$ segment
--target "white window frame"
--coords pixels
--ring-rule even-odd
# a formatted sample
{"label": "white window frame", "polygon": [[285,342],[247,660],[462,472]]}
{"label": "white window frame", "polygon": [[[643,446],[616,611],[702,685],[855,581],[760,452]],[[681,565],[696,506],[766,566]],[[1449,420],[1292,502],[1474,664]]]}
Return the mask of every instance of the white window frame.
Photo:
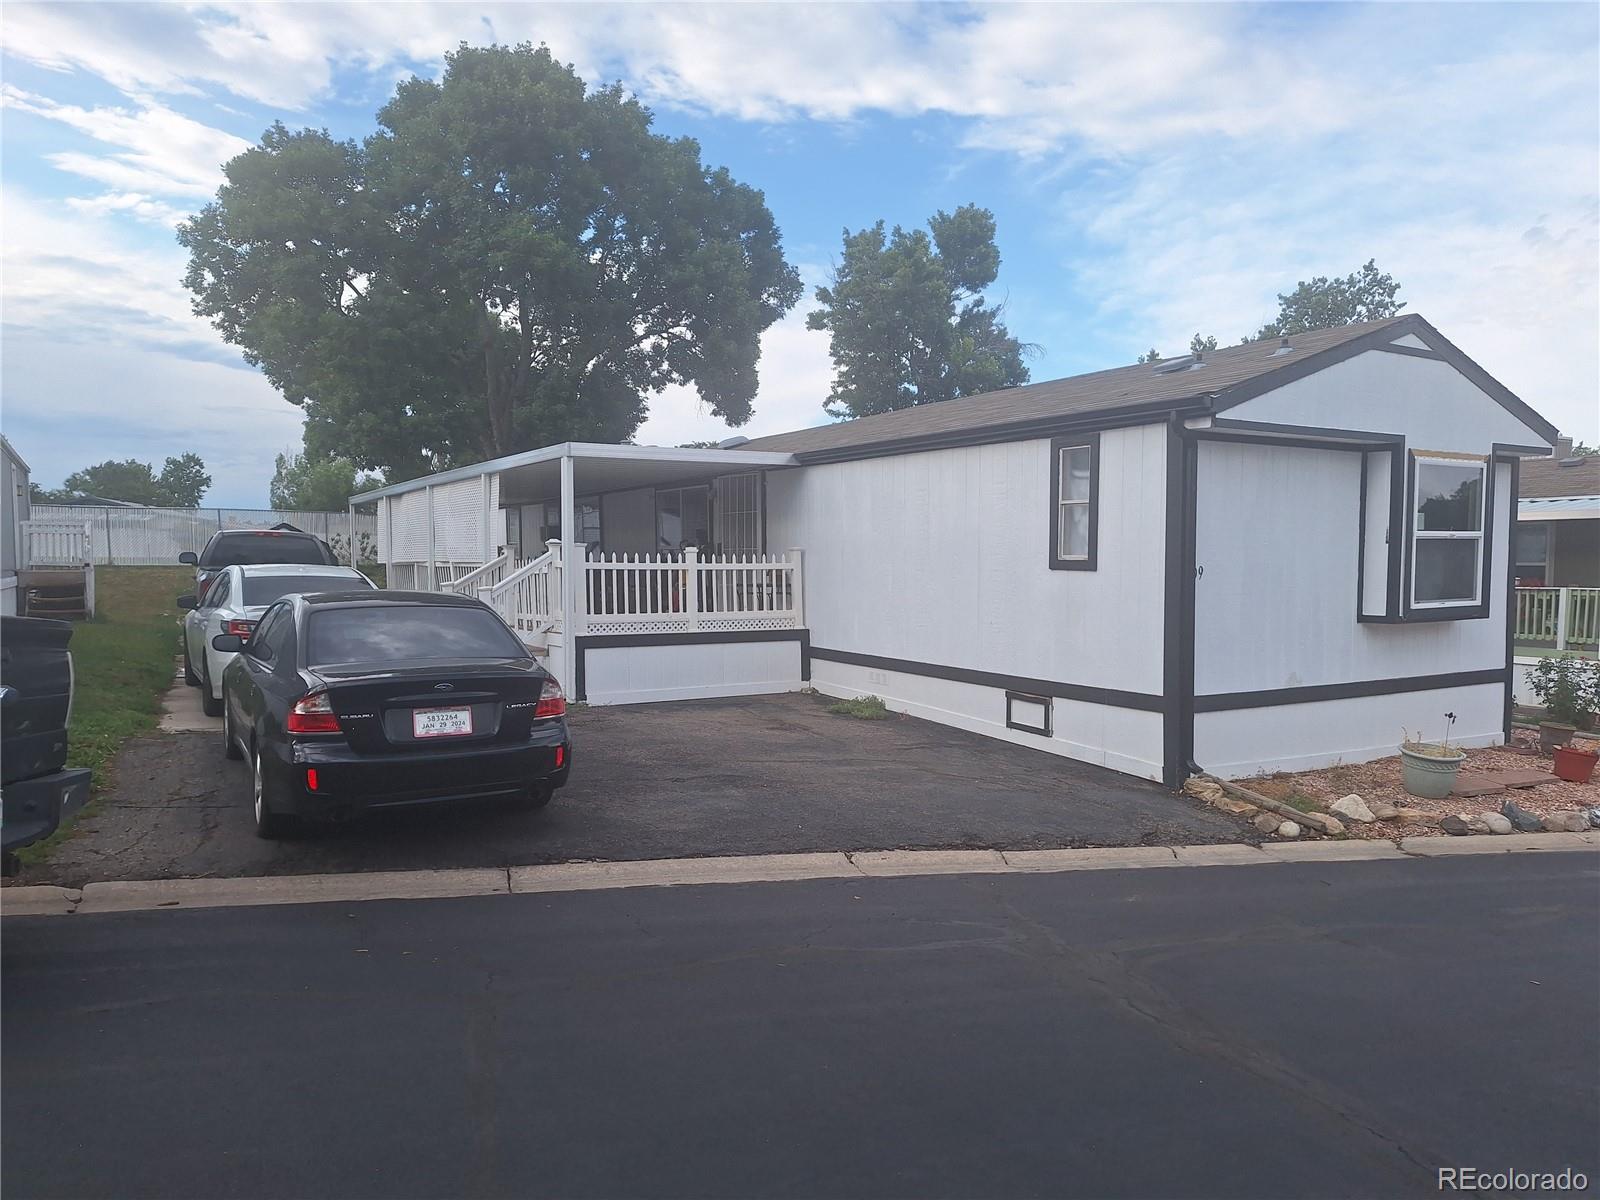
{"label": "white window frame", "polygon": [[[1414,610],[1432,610],[1480,607],[1483,603],[1482,589],[1485,548],[1487,544],[1487,527],[1491,516],[1487,507],[1490,482],[1489,477],[1490,463],[1487,459],[1444,457],[1416,454],[1414,458],[1413,478],[1409,498],[1412,529],[1412,547],[1409,589],[1410,607]],[[1457,468],[1474,467],[1479,471],[1479,528],[1475,531],[1425,531],[1421,527],[1419,499],[1422,469],[1426,464]],[[1423,542],[1436,540],[1475,541],[1476,547],[1472,576],[1473,593],[1471,598],[1430,601],[1417,601],[1416,594],[1418,549]]]}

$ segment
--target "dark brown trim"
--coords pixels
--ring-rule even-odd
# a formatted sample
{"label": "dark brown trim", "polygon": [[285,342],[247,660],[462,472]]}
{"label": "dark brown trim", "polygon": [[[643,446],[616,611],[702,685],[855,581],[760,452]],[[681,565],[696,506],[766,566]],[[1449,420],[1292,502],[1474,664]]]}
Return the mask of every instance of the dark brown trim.
{"label": "dark brown trim", "polygon": [[1445,361],[1444,356],[1432,350],[1388,343],[1373,347],[1373,349],[1383,352],[1416,357],[1441,361]]}
{"label": "dark brown trim", "polygon": [[1191,768],[1194,740],[1193,706],[1198,470],[1198,441],[1177,417],[1167,426],[1163,646],[1163,744],[1162,777],[1166,787],[1181,787]]}
{"label": "dark brown trim", "polygon": [[1358,624],[1365,620],[1365,581],[1364,572],[1367,523],[1368,463],[1371,451],[1363,451],[1360,462],[1358,494],[1358,550],[1356,580],[1356,615]]}
{"label": "dark brown trim", "polygon": [[573,699],[577,702],[586,701],[586,655],[589,650],[649,646],[723,644],[776,641],[796,641],[800,643],[801,661],[801,682],[809,681],[811,653],[808,628],[795,629],[708,631],[685,633],[659,633],[580,635],[574,639],[574,662]]}
{"label": "dark brown trim", "polygon": [[[1068,437],[1054,438],[1050,444],[1050,540],[1048,563],[1050,570],[1096,570],[1097,558],[1100,462],[1100,434],[1096,431]],[[1088,502],[1088,538],[1087,557],[1082,559],[1063,558],[1059,555],[1060,541],[1060,492],[1061,484],[1060,453],[1063,449],[1087,447],[1090,457],[1090,492]]]}
{"label": "dark brown trim", "polygon": [[1402,435],[1382,432],[1349,430],[1331,427],[1306,426],[1223,418],[1216,418],[1209,428],[1193,431],[1202,435],[1215,431],[1265,434],[1275,441],[1286,440],[1304,441],[1320,447],[1339,449],[1370,449],[1388,446],[1402,440]]}
{"label": "dark brown trim", "polygon": [[1161,696],[1004,674],[1000,673],[812,646],[811,658],[994,688],[1142,711],[1162,712],[1163,700]]}
{"label": "dark brown trim", "polygon": [[[1053,697],[1025,693],[1008,690],[1005,692],[1006,710],[1006,728],[1039,735],[1047,738],[1052,737]],[[1013,702],[1018,700],[1041,705],[1044,709],[1044,727],[1031,726],[1015,720],[1012,708]]]}
{"label": "dark brown trim", "polygon": [[1356,681],[1344,683],[1196,696],[1194,703],[1196,713],[1210,713],[1336,700],[1399,694],[1505,682],[1504,668],[1492,669],[1400,678]]}
{"label": "dark brown trim", "polygon": [[1496,443],[1492,448],[1491,463],[1498,460],[1507,462],[1510,468],[1506,576],[1505,580],[1506,630],[1504,721],[1504,735],[1507,743],[1511,742],[1516,677],[1515,648],[1516,606],[1516,563],[1517,505],[1520,494],[1520,447]]}
{"label": "dark brown trim", "polygon": [[1201,415],[1209,410],[1209,397],[1198,395],[1182,399],[1037,418],[1019,422],[921,435],[896,440],[833,448],[794,452],[797,465],[804,466],[885,457],[943,449],[1041,439],[1089,431],[1099,431],[1165,422],[1174,415]]}

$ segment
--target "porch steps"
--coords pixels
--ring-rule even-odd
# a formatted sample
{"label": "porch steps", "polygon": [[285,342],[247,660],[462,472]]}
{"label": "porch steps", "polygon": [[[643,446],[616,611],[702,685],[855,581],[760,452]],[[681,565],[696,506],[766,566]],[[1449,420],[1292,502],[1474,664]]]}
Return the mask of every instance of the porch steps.
{"label": "porch steps", "polygon": [[88,606],[86,572],[82,569],[28,569],[18,573],[18,583],[22,598],[21,612],[25,616],[68,620],[85,620],[89,615]]}

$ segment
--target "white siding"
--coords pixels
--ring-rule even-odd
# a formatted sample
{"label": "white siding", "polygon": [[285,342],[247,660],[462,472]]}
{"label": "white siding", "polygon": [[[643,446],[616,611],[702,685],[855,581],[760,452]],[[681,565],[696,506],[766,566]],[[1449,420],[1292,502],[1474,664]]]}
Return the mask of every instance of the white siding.
{"label": "white siding", "polygon": [[1202,441],[1199,450],[1197,549],[1195,678],[1196,696],[1491,669],[1505,666],[1505,582],[1510,466],[1497,466],[1489,618],[1483,619],[1392,624],[1358,623],[1356,613],[1360,453]]}
{"label": "white siding", "polygon": [[1446,362],[1374,350],[1362,353],[1224,411],[1223,418],[1406,435],[1410,449],[1487,454],[1494,442],[1531,446],[1543,444],[1539,436]]}
{"label": "white siding", "polygon": [[[1005,721],[1006,705],[1003,689],[812,658],[812,685],[825,694],[842,697],[879,696],[889,709],[1001,739],[1010,743],[1100,765],[1145,779],[1160,780],[1162,771],[1163,726],[1161,714],[1055,698],[1052,705],[1053,736],[1049,737],[1008,728]],[[1037,710],[1028,708],[1030,720]]]}
{"label": "white siding", "polygon": [[1387,611],[1387,587],[1389,575],[1389,525],[1391,514],[1391,474],[1394,456],[1385,451],[1365,454],[1365,511],[1362,515],[1365,536],[1362,545],[1362,613],[1371,616],[1385,616]]}
{"label": "white siding", "polygon": [[1504,689],[1500,683],[1465,687],[1200,714],[1195,719],[1195,759],[1203,768],[1227,779],[1273,771],[1318,769],[1343,763],[1357,763],[1395,755],[1404,729],[1436,739],[1444,735],[1446,711],[1457,715],[1451,740],[1469,746],[1495,745],[1502,740]]}
{"label": "white siding", "polygon": [[[1051,455],[1048,440],[957,448],[769,473],[767,499],[768,545],[778,552],[794,546],[805,550],[806,621],[814,647],[1156,696],[1162,692],[1163,569],[1166,486],[1166,429],[1152,424],[1101,433],[1096,571],[1057,571],[1049,569]],[[1056,699],[1052,739],[1006,729],[1003,689],[894,671],[878,671],[813,658],[813,682],[830,695],[881,695],[892,708],[1147,777],[1159,776],[1162,738],[1160,714]]]}
{"label": "white siding", "polygon": [[427,501],[425,489],[390,496],[390,561],[401,562],[426,561],[428,553]]}
{"label": "white siding", "polygon": [[1104,431],[1100,445],[1098,568],[1092,571],[1052,571],[1048,566],[1051,457],[1047,440],[959,448],[772,472],[768,479],[768,544],[776,551],[797,546],[805,551],[806,616],[815,646],[1149,694],[1161,693],[1166,430],[1160,424]]}
{"label": "white siding", "polygon": [[723,643],[692,643],[645,646],[589,648],[584,651],[585,693],[589,703],[620,704],[742,695],[768,694],[799,690],[802,686],[800,642],[791,640]]}

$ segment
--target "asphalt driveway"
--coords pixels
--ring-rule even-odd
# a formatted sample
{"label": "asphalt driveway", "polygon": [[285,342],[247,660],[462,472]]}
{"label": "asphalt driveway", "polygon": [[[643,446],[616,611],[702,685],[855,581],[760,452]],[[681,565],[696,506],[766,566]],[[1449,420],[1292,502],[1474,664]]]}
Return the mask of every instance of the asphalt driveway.
{"label": "asphalt driveway", "polygon": [[47,865],[28,869],[18,882],[59,882],[73,887],[92,880],[289,874],[835,850],[1173,844],[1242,840],[1245,828],[1231,818],[1124,775],[906,716],[871,722],[830,715],[821,696],[787,695],[574,710],[573,780],[544,812],[530,813],[502,804],[389,813],[285,842],[267,843],[252,836],[247,769],[223,758],[218,720],[217,731],[166,733],[130,742],[114,766],[110,791]]}

